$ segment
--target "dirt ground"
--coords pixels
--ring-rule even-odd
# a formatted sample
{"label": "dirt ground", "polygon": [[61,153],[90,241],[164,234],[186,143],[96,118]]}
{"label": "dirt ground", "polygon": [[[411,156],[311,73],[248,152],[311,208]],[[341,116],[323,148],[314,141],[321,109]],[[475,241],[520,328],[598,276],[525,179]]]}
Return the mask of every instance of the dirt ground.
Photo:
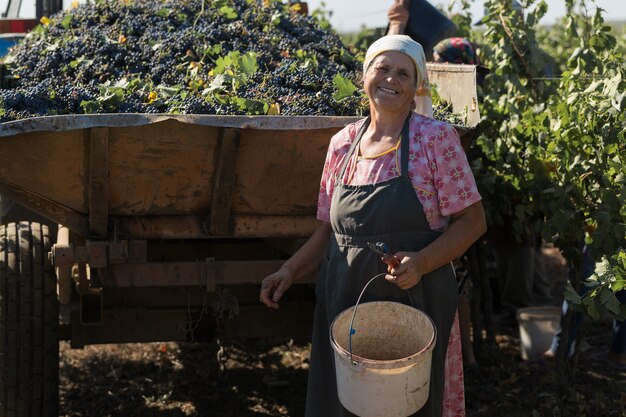
{"label": "dirt ground", "polygon": [[[60,392],[61,417],[116,417],[139,416],[170,417],[189,416],[206,417],[285,416],[298,417],[304,414],[309,352],[308,340],[265,339],[245,342],[232,341],[222,344],[156,343],[88,346],[81,350],[72,350],[66,342],[61,343]],[[626,373],[614,370],[596,358],[609,344],[611,336],[611,320],[604,319],[597,321],[587,320],[582,329],[581,352],[574,358],[575,368],[569,392],[560,392],[557,387],[556,370],[554,364],[542,362],[525,362],[520,359],[518,327],[497,327],[496,344],[486,346],[480,357],[481,367],[465,373],[467,416],[558,417],[580,416],[595,417],[626,417]],[[553,250],[547,249],[546,265],[550,274],[563,273],[564,266]]]}

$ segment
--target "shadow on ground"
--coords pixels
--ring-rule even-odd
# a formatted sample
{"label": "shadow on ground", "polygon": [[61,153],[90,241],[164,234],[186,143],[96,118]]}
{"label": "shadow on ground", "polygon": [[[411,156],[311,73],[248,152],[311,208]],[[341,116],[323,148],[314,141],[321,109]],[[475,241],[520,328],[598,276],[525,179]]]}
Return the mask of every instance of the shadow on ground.
{"label": "shadow on ground", "polygon": [[65,342],[61,346],[61,385],[60,390],[61,416],[108,416],[112,417],[143,416],[167,417],[196,416],[298,416],[304,413],[308,359],[308,344],[298,344],[284,340],[263,340],[244,344],[233,342],[223,346],[211,344],[156,343],[89,346],[81,350],[71,350]]}

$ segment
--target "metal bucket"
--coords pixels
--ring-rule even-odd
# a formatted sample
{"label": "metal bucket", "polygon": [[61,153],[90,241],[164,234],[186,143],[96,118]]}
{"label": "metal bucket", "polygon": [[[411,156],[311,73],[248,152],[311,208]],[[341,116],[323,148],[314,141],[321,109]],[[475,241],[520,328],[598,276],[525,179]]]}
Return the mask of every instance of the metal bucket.
{"label": "metal bucket", "polygon": [[[432,352],[435,346],[436,328],[429,316],[420,310],[400,303],[379,301],[359,304],[340,313],[333,321],[330,328],[330,339],[334,352],[337,383],[339,400],[346,409],[359,417],[405,417],[415,413],[426,403],[429,393]],[[358,306],[358,314],[353,313]]]}
{"label": "metal bucket", "polygon": [[517,320],[519,325],[521,356],[523,360],[530,360],[539,358],[542,354],[550,348],[552,340],[559,326],[561,314],[561,307],[531,307],[521,308],[516,311]]}

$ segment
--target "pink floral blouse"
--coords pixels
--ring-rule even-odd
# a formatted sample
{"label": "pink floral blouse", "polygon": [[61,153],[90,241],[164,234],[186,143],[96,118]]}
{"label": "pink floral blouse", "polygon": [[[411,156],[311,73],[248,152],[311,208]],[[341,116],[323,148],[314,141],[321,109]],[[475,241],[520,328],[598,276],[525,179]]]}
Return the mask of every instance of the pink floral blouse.
{"label": "pink floral blouse", "polygon": [[[449,124],[419,115],[414,113],[410,121],[409,176],[432,230],[442,230],[447,226],[449,216],[456,213],[481,200],[476,184],[456,130]],[[317,218],[325,222],[330,222],[330,206],[336,178],[352,142],[363,122],[363,120],[347,126],[332,137],[327,154],[321,181],[318,201]],[[381,182],[400,175],[400,141],[394,148],[382,154],[371,157],[361,157],[355,152],[349,162],[342,182],[357,185]]]}
{"label": "pink floral blouse", "polygon": [[[431,229],[442,230],[447,226],[449,216],[458,212],[481,200],[476,184],[456,130],[449,124],[416,114],[410,119],[409,176]],[[465,409],[463,363],[458,318],[456,313],[451,331],[445,363],[445,380],[443,417],[465,417]],[[344,128],[331,139],[323,171],[318,201],[317,219],[330,222],[330,208],[335,182],[347,153],[363,121],[362,120]],[[355,185],[369,184],[385,181],[400,175],[400,140],[395,147],[384,153],[370,157],[361,157],[355,152],[348,164],[342,182]]]}

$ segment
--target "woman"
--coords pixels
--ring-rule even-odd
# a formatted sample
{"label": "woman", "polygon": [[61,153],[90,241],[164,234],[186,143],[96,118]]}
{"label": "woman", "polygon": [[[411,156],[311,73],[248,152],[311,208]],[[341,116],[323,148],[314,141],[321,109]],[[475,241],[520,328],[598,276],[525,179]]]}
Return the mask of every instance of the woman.
{"label": "woman", "polygon": [[450,125],[416,114],[412,111],[415,94],[425,79],[425,60],[421,46],[405,35],[389,35],[373,43],[367,52],[364,64],[364,88],[370,100],[370,117],[346,127],[332,138],[325,163],[318,204],[318,218],[323,222],[309,240],[277,272],[262,280],[261,301],[271,308],[279,308],[278,300],[296,279],[321,268],[316,288],[317,295],[306,409],[306,416],[327,417],[350,415],[338,402],[332,349],[328,334],[329,325],[338,314],[355,303],[359,293],[370,278],[386,268],[367,246],[368,241],[383,241],[395,250],[402,264],[389,270],[385,280],[373,281],[362,301],[385,300],[412,303],[430,316],[437,326],[437,340],[433,355],[429,400],[417,416],[441,417],[443,408],[444,360],[457,303],[456,281],[450,262],[462,254],[485,230],[484,214],[471,172],[462,150],[457,133]]}
{"label": "woman", "polygon": [[460,64],[479,65],[478,58],[476,54],[474,45],[467,39],[460,37],[452,37],[443,40],[434,46],[433,59],[436,62],[442,62]]}

